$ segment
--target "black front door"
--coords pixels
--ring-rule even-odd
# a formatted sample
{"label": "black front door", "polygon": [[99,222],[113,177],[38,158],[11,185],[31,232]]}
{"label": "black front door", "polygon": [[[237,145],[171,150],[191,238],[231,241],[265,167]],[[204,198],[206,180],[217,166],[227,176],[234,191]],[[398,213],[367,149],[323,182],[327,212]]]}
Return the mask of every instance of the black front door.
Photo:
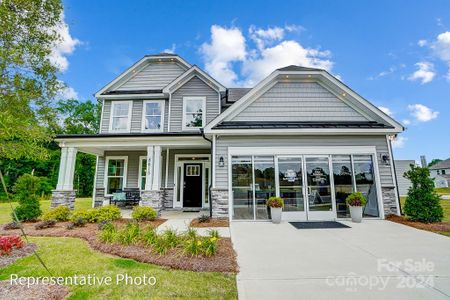
{"label": "black front door", "polygon": [[184,179],[183,202],[183,207],[202,207],[202,164],[184,164]]}

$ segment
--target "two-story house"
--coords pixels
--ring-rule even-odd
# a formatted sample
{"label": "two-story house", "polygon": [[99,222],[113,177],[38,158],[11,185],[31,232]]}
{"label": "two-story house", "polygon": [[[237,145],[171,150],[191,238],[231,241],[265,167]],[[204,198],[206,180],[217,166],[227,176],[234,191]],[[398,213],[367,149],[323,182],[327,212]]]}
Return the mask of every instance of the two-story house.
{"label": "two-story house", "polygon": [[102,105],[101,129],[97,135],[60,135],[56,139],[62,149],[60,169],[57,188],[53,193],[53,205],[73,205],[75,194],[73,190],[73,178],[76,152],[95,154],[97,158],[93,206],[104,205],[113,193],[128,188],[140,189],[141,196],[140,205],[154,207],[158,210],[169,209],[210,209],[212,216],[228,217],[232,220],[262,220],[270,218],[265,202],[268,197],[277,195],[285,199],[283,218],[287,220],[330,220],[349,217],[345,197],[353,191],[362,191],[369,200],[364,210],[364,217],[383,218],[386,214],[399,214],[399,204],[395,184],[390,140],[404,129],[401,125],[326,71],[320,69],[290,66],[275,70],[266,78],[252,88],[227,88],[199,68],[172,54],[147,55],[95,94]]}

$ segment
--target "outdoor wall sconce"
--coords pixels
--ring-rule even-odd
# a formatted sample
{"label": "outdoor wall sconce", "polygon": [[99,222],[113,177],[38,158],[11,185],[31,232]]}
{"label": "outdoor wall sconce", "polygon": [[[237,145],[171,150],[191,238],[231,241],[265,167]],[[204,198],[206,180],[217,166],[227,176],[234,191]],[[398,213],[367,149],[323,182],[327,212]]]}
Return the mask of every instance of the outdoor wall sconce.
{"label": "outdoor wall sconce", "polygon": [[219,167],[224,167],[224,159],[225,158],[221,157],[219,159]]}
{"label": "outdoor wall sconce", "polygon": [[389,163],[389,159],[390,161],[389,155],[387,153],[383,153],[379,156],[381,156],[381,160],[382,160],[384,164],[388,165]]}

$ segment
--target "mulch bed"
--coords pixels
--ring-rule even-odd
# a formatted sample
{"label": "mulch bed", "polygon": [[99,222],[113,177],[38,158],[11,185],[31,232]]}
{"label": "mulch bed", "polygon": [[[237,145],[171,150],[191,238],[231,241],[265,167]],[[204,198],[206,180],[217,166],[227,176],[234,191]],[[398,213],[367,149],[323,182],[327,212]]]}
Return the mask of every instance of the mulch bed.
{"label": "mulch bed", "polygon": [[192,220],[190,226],[195,227],[202,227],[200,228],[209,227],[229,227],[229,223],[228,219],[220,218],[213,218],[206,222],[199,222],[199,220],[197,219]]}
{"label": "mulch bed", "polygon": [[[78,227],[68,231],[65,227],[68,222],[58,222],[55,227],[41,230],[35,230],[34,224],[24,223],[24,229],[27,235],[32,236],[65,237],[76,237],[86,240],[93,249],[101,252],[135,260],[141,262],[170,267],[176,269],[206,272],[230,272],[234,273],[238,271],[235,252],[234,252],[230,238],[222,238],[218,241],[218,245],[216,254],[210,257],[198,256],[191,256],[176,249],[169,250],[165,255],[156,254],[152,252],[150,247],[137,245],[126,246],[118,244],[108,244],[101,242],[96,238],[99,231],[97,224],[87,224],[83,227]],[[0,229],[0,234],[7,235],[15,234],[21,235],[20,230],[6,230]],[[166,220],[160,221],[157,220],[152,222],[145,222],[141,223],[142,227],[147,223],[156,226],[155,223],[162,223]],[[124,226],[127,222],[125,219],[114,222],[120,226]]]}
{"label": "mulch bed", "polygon": [[[15,261],[23,257],[25,257],[33,254],[33,251],[37,249],[36,245],[32,243],[27,243],[29,244],[25,244],[22,248],[17,249],[13,249],[10,254],[6,255],[1,255],[0,258],[0,268],[4,267],[11,264]],[[1,296],[0,299],[2,299]]]}
{"label": "mulch bed", "polygon": [[429,223],[425,223],[408,220],[408,219],[402,216],[393,215],[389,215],[386,219],[390,221],[402,224],[419,229],[428,231],[437,232],[450,232],[450,222]]}
{"label": "mulch bed", "polygon": [[31,285],[28,288],[27,285],[11,284],[10,280],[0,281],[0,299],[5,300],[15,300],[19,299],[28,300],[40,300],[44,299],[49,300],[58,300],[66,298],[70,291],[68,287],[59,285],[42,284],[42,283]]}

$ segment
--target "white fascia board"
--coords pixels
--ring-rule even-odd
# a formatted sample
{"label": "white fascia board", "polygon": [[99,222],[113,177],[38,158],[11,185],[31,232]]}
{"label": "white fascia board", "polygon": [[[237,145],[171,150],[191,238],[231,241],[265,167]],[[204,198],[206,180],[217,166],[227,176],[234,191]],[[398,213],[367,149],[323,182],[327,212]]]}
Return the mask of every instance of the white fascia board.
{"label": "white fascia board", "polygon": [[161,93],[153,93],[151,94],[129,94],[109,95],[101,95],[97,97],[98,99],[107,100],[120,100],[139,99],[155,99],[168,98],[167,94]]}
{"label": "white fascia board", "polygon": [[190,69],[191,65],[185,61],[185,60],[178,56],[145,56],[130,67],[113,80],[106,85],[95,94],[95,98],[104,98],[106,95],[100,95],[110,88],[119,82],[127,76],[134,70],[136,74],[141,68],[145,66],[147,61],[160,61],[169,59],[170,60],[175,60],[186,67],[186,69]]}
{"label": "white fascia board", "polygon": [[304,129],[295,129],[289,128],[291,129],[213,129],[205,130],[205,134],[212,135],[210,134],[225,135],[293,135],[297,134],[318,135],[369,135],[392,134],[396,134],[400,132],[396,129],[353,129],[332,128],[320,129],[316,129],[312,128]]}
{"label": "white fascia board", "polygon": [[198,77],[209,86],[215,90],[222,92],[226,91],[226,88],[208,74],[196,66],[194,65],[188,70],[166,86],[163,90],[164,93],[173,93],[196,75],[200,75]]}
{"label": "white fascia board", "polygon": [[200,136],[193,137],[110,137],[88,138],[70,138],[66,139],[62,138],[54,139],[58,142],[60,147],[90,148],[94,151],[94,147],[97,151],[99,150],[108,149],[114,147],[128,148],[139,147],[146,147],[150,145],[173,146],[197,146],[204,147],[202,146],[210,147],[210,143],[205,140]]}
{"label": "white fascia board", "polygon": [[376,155],[376,146],[337,146],[333,147],[323,146],[303,147],[295,146],[271,147],[260,147],[254,146],[252,147],[228,147],[228,153],[231,155],[288,155],[286,156],[295,155],[306,155],[310,154],[319,155],[342,154],[371,154]]}

